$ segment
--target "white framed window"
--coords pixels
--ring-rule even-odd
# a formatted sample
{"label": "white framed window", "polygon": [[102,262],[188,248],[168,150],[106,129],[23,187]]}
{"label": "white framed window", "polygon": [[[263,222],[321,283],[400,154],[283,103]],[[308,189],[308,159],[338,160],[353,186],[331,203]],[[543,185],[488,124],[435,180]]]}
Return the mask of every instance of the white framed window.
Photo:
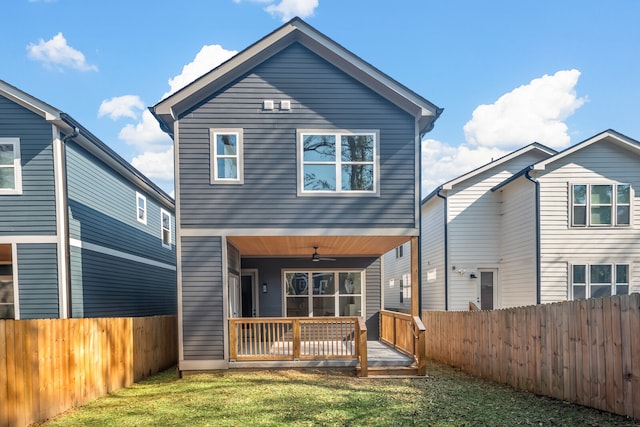
{"label": "white framed window", "polygon": [[571,184],[571,225],[574,227],[598,227],[629,226],[631,217],[631,186],[628,184]]}
{"label": "white framed window", "polygon": [[20,138],[0,138],[0,194],[22,194],[22,173],[21,166],[20,143]]}
{"label": "white framed window", "polygon": [[0,244],[0,319],[16,319],[17,305],[17,298],[14,279],[13,260],[13,249],[12,244]]}
{"label": "white framed window", "polygon": [[325,130],[317,131],[298,130],[299,172],[298,185],[299,195],[378,195],[378,150],[379,139],[377,131],[329,131]]}
{"label": "white framed window", "polygon": [[401,258],[404,256],[404,245],[401,245],[395,248],[395,255],[396,259]]}
{"label": "white framed window", "polygon": [[243,129],[210,129],[210,136],[211,144],[210,149],[212,162],[211,169],[211,184],[243,184]]}
{"label": "white framed window", "polygon": [[161,208],[161,230],[162,246],[166,248],[171,248],[172,240],[172,235],[171,216],[168,212]]}
{"label": "white framed window", "polygon": [[571,265],[571,287],[572,295],[574,300],[602,297],[616,295],[625,295],[629,293],[629,264],[609,264],[605,263],[597,264],[575,264]]}
{"label": "white framed window", "polygon": [[136,215],[137,221],[147,225],[147,204],[146,197],[138,192],[136,192]]}
{"label": "white framed window", "polygon": [[285,270],[283,274],[283,278],[285,301],[285,317],[325,317],[362,316],[364,312],[364,295],[363,291],[364,281],[364,272],[355,270]]}

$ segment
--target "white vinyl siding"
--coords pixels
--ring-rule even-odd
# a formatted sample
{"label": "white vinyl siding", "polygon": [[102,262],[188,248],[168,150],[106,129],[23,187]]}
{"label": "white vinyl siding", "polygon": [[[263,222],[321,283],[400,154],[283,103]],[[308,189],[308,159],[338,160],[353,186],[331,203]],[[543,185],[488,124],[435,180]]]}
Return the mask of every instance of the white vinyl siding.
{"label": "white vinyl siding", "polygon": [[422,273],[421,282],[423,287],[422,304],[423,309],[430,310],[445,310],[445,251],[444,240],[445,236],[444,219],[444,201],[438,197],[430,200],[422,205],[422,238],[420,243],[422,250]]}
{"label": "white vinyl siding", "polygon": [[495,308],[531,305],[536,304],[536,226],[535,185],[524,177],[521,177],[500,190],[502,203],[502,224],[500,236],[501,243],[500,286]]}
{"label": "white vinyl siding", "polygon": [[[402,310],[410,307],[410,293],[407,299],[405,294],[403,297],[403,302],[401,303],[400,293],[401,293],[400,283],[404,275],[410,274],[410,263],[411,259],[410,252],[410,241],[386,253],[383,257],[384,271],[383,285],[384,287],[384,308],[391,310]],[[397,256],[401,250],[403,254],[402,258]],[[403,289],[405,284],[407,282],[403,282]]]}
{"label": "white vinyl siding", "polygon": [[[571,227],[570,187],[572,183],[609,184],[630,184],[631,188],[640,187],[640,172],[638,156],[621,147],[603,140],[586,147],[568,156],[550,164],[539,177],[541,196],[541,303],[561,301],[570,299],[569,285],[571,272],[569,266],[573,264],[602,264],[631,263],[630,254],[640,253],[640,230],[636,225],[640,221],[637,195],[632,192],[631,207],[631,225],[627,227]],[[640,275],[631,267],[630,274],[630,289],[639,289]]]}

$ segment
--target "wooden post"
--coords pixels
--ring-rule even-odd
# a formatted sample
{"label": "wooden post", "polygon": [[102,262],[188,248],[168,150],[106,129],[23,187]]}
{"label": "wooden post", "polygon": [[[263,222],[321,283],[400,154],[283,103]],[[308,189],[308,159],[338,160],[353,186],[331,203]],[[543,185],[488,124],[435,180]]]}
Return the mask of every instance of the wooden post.
{"label": "wooden post", "polygon": [[367,334],[367,328],[363,318],[359,317],[357,321],[358,323],[357,331],[358,331],[356,339],[358,342],[357,346],[358,350],[358,357],[360,361],[360,368],[359,377],[368,377],[368,369]]}
{"label": "wooden post", "polygon": [[413,321],[417,336],[417,349],[414,349],[414,353],[417,360],[418,368],[418,376],[426,376],[426,329],[419,316],[414,316]]}
{"label": "wooden post", "polygon": [[293,337],[293,356],[294,360],[299,360],[301,352],[301,327],[299,319],[293,319],[292,327]]}
{"label": "wooden post", "polygon": [[411,238],[410,250],[411,262],[411,316],[420,316],[419,307],[419,294],[420,278],[418,274],[419,266],[418,248],[419,242],[418,238],[419,237],[415,236]]}
{"label": "wooden post", "polygon": [[229,340],[229,360],[236,360],[238,356],[238,338],[237,321],[233,319],[229,319],[229,335],[230,333]]}

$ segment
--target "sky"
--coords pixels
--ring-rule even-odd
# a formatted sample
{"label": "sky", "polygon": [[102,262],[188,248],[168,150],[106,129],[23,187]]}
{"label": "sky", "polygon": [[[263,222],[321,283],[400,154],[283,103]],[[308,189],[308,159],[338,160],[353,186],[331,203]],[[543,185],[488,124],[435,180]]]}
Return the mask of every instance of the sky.
{"label": "sky", "polygon": [[419,0],[183,0],[179,2],[162,0],[1,0],[0,79],[69,114],[165,190],[173,195],[172,142],[146,109],[298,15],[322,33],[444,110],[434,129],[422,139],[423,197],[438,185],[534,141],[561,150],[610,128],[640,141],[640,0],[549,0],[443,1]]}

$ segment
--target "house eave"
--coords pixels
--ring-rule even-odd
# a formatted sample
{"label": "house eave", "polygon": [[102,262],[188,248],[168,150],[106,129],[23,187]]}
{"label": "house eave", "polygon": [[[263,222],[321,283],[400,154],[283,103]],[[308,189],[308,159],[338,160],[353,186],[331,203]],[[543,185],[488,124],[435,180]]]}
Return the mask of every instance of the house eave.
{"label": "house eave", "polygon": [[428,132],[442,112],[440,108],[380,71],[365,61],[350,52],[337,43],[323,35],[300,19],[296,17],[290,21],[185,87],[150,108],[158,120],[168,129],[173,129],[173,123],[187,111],[253,68],[292,44],[298,42],[324,59],[416,118],[418,119],[422,134]]}

